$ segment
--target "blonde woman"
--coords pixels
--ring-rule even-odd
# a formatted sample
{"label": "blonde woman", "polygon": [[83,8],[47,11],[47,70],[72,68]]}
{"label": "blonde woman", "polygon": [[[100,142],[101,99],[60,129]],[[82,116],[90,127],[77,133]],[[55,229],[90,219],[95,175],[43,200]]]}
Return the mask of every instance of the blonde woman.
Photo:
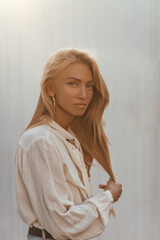
{"label": "blonde woman", "polygon": [[[115,182],[115,178],[112,170],[108,146],[108,140],[105,134],[102,123],[102,118],[104,110],[109,102],[109,94],[96,62],[88,53],[77,49],[62,49],[50,57],[45,67],[42,79],[40,96],[36,110],[30,123],[18,140],[15,161],[15,173],[16,193],[20,218],[30,227],[27,236],[28,240],[49,239],[63,240],[68,239],[76,240],[91,239],[103,233],[108,222],[110,212],[114,214],[113,203],[118,200],[122,192],[122,185]],[[106,171],[110,177],[107,184],[100,184],[99,187],[105,190],[93,196],[90,184],[90,168],[92,163],[94,157]]]}

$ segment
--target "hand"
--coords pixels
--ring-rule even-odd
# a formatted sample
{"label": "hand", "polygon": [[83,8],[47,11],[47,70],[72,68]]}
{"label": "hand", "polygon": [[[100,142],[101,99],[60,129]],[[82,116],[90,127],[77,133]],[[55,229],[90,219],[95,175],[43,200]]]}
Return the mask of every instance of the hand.
{"label": "hand", "polygon": [[114,201],[112,202],[118,201],[118,200],[122,193],[122,184],[118,183],[114,183],[110,177],[109,180],[108,180],[106,185],[100,184],[99,187],[103,189],[104,189],[104,191],[108,190],[112,193],[113,199]]}

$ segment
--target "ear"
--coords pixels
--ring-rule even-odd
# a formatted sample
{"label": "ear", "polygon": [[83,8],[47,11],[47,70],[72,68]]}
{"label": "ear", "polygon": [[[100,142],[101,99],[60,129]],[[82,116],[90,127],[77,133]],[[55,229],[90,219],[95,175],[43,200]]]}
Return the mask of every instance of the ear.
{"label": "ear", "polygon": [[48,95],[53,97],[54,96],[53,85],[52,87],[50,83],[49,85],[48,83],[47,88]]}

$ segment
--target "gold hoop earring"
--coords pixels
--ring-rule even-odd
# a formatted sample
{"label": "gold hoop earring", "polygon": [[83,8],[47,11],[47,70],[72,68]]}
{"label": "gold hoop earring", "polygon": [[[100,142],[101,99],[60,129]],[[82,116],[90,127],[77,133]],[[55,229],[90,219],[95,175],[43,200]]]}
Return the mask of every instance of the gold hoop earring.
{"label": "gold hoop earring", "polygon": [[52,95],[53,105],[55,109],[55,103],[56,105],[55,100],[54,95],[53,97]]}

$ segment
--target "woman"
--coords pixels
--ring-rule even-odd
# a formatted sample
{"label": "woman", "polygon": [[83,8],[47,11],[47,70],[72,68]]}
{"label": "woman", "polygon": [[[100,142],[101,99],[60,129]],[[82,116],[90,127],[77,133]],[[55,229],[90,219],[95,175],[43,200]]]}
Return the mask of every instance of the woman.
{"label": "woman", "polygon": [[[30,123],[18,140],[15,162],[15,171],[16,193],[20,217],[29,226],[28,239],[59,239],[57,240],[69,239],[80,240],[93,238],[103,233],[107,224],[110,213],[114,213],[112,207],[112,203],[118,200],[122,192],[122,185],[119,183],[115,183],[115,178],[111,166],[108,145],[108,140],[104,132],[102,121],[103,112],[109,101],[109,96],[108,91],[95,60],[86,53],[76,49],[64,49],[57,52],[49,58],[44,71],[41,86],[41,91],[37,107]],[[94,157],[97,160],[110,176],[110,178],[106,185],[104,184],[99,185],[104,191],[92,197],[90,182],[90,169]]]}

